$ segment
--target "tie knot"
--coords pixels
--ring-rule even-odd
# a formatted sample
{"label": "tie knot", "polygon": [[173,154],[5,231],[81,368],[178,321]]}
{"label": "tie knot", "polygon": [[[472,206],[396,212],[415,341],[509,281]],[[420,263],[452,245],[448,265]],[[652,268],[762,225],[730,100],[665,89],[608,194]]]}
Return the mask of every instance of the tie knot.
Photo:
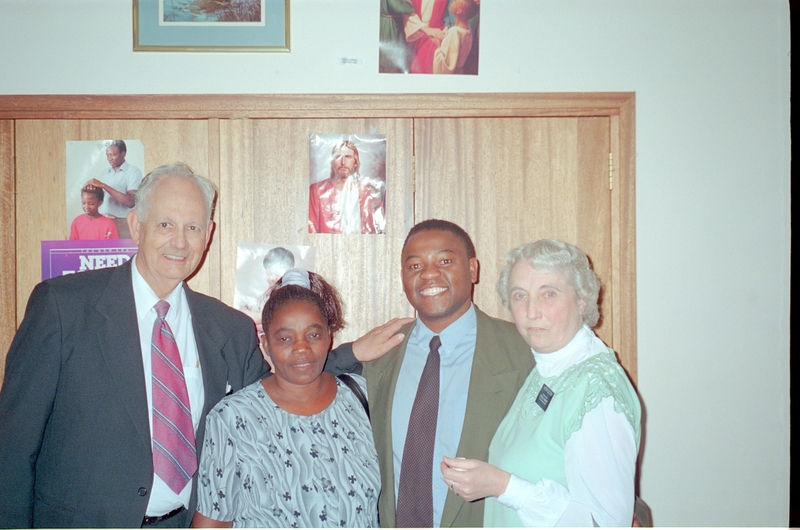
{"label": "tie knot", "polygon": [[170,307],[169,303],[163,300],[159,300],[154,307],[156,311],[158,319],[164,319]]}
{"label": "tie knot", "polygon": [[430,352],[437,351],[441,345],[441,340],[439,336],[435,335],[431,340],[429,345],[430,347]]}

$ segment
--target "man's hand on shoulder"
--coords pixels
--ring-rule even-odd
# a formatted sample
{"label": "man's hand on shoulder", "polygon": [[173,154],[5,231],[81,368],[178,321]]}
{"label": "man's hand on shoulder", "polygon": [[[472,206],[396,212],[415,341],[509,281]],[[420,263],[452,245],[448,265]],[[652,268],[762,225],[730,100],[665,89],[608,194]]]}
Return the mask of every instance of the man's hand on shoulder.
{"label": "man's hand on shoulder", "polygon": [[377,359],[381,357],[404,340],[405,334],[398,332],[403,326],[414,321],[414,317],[404,317],[402,318],[395,318],[373,329],[355,341],[352,346],[353,353],[357,360],[361,362],[367,362]]}

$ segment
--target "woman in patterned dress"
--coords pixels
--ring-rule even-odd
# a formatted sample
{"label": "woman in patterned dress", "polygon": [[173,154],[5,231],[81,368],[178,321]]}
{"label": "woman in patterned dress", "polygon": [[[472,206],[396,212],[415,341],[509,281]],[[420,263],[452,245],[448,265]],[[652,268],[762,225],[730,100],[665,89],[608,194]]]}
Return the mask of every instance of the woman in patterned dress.
{"label": "woman in patterned dress", "polygon": [[[340,301],[334,288],[318,275],[293,268],[277,284],[262,312],[262,348],[274,374],[224,399],[208,414],[202,458],[199,469],[198,506],[193,522],[194,527],[378,527],[377,504],[380,487],[379,467],[370,424],[363,404],[348,386],[322,370],[332,343],[332,335],[344,326]],[[351,375],[364,392],[366,387],[363,377]]]}
{"label": "woman in patterned dress", "polygon": [[445,482],[457,494],[469,501],[486,497],[483,526],[632,526],[634,510],[634,478],[640,438],[640,403],[636,393],[614,354],[592,331],[599,319],[598,298],[600,285],[584,253],[570,244],[554,240],[541,240],[509,251],[506,256],[506,266],[498,283],[498,290],[505,306],[509,307],[518,330],[530,347],[537,363],[495,434],[490,446],[488,462],[445,458],[442,465]]}

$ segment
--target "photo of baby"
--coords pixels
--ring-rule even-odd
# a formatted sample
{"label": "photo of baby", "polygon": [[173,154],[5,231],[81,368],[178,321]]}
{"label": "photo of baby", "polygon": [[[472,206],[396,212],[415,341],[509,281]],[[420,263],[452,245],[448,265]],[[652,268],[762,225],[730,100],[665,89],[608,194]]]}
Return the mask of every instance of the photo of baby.
{"label": "photo of baby", "polygon": [[268,299],[274,285],[289,268],[300,268],[314,272],[315,247],[292,245],[278,245],[274,244],[239,242],[237,250],[236,277],[233,307],[243,312],[252,318],[256,324],[257,330],[261,335],[261,312]]}

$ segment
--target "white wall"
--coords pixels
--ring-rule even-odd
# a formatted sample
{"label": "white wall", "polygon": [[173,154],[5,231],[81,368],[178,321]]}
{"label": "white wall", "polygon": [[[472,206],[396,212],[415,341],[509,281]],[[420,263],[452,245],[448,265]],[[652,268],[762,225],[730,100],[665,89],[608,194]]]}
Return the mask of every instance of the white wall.
{"label": "white wall", "polygon": [[[132,53],[131,0],[0,0],[0,94],[278,93],[336,93],[614,91],[636,91],[639,388],[647,410],[647,433],[640,489],[660,526],[788,526],[789,446],[789,285],[790,236],[789,19],[786,0],[605,0],[483,0],[480,76],[472,77],[377,75],[378,2],[365,0],[292,0],[292,54],[192,54]],[[361,58],[362,65],[339,66],[339,57]]]}

